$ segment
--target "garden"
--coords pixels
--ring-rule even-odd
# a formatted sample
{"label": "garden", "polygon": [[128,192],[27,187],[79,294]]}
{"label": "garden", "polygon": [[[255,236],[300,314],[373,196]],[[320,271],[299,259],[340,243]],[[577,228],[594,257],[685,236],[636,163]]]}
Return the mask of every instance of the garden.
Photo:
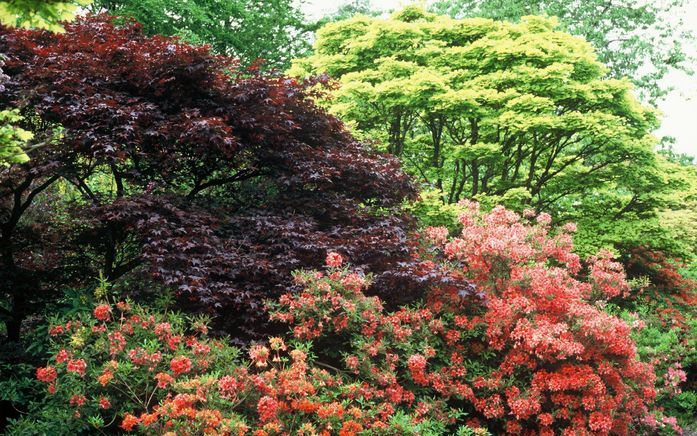
{"label": "garden", "polygon": [[320,3],[285,0],[0,0],[0,433],[11,435],[139,434],[148,435],[697,435],[697,146],[660,133],[665,115],[658,110],[677,72],[691,74],[697,60],[695,32],[674,16],[688,2],[521,0],[446,0],[384,6],[377,2],[351,0],[313,17]]}

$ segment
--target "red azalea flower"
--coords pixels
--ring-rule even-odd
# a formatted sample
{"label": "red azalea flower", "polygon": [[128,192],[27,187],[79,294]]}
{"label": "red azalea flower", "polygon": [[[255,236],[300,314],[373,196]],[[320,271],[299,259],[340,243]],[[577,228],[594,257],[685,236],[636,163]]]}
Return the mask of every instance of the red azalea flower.
{"label": "red azalea flower", "polygon": [[257,408],[261,422],[267,422],[275,419],[277,414],[278,406],[278,402],[273,398],[269,396],[264,396],[258,401]]}
{"label": "red azalea flower", "polygon": [[111,408],[111,404],[107,397],[100,397],[99,404],[99,408],[104,409],[106,410]]}
{"label": "red azalea flower", "polygon": [[128,432],[132,431],[135,426],[139,424],[139,418],[129,413],[127,413],[124,417],[121,426],[121,428]]}
{"label": "red azalea flower", "polygon": [[165,388],[174,381],[174,378],[170,375],[169,374],[160,372],[155,377],[158,382],[157,386],[161,389]]}
{"label": "red azalea flower", "polygon": [[101,321],[108,321],[110,318],[111,311],[111,307],[109,305],[105,304],[101,304],[97,306],[96,307],[93,313],[96,319],[100,320]]}
{"label": "red azalea flower", "polygon": [[57,373],[56,369],[50,366],[45,367],[37,368],[36,372],[36,376],[38,380],[44,382],[51,383],[57,379]]}
{"label": "red azalea flower", "polygon": [[184,356],[179,356],[173,358],[170,363],[170,369],[174,372],[175,376],[184,373],[188,373],[191,369],[191,363],[190,359]]}
{"label": "red azalea flower", "polygon": [[339,253],[333,252],[329,252],[326,257],[325,261],[326,265],[330,267],[335,268],[341,267],[343,263],[343,258]]}
{"label": "red azalea flower", "polygon": [[102,386],[106,386],[113,378],[113,372],[107,369],[98,377],[98,381]]}
{"label": "red azalea flower", "polygon": [[67,362],[70,357],[70,353],[67,352],[69,351],[65,349],[61,349],[56,356],[56,362],[60,363]]}
{"label": "red azalea flower", "polygon": [[67,365],[67,369],[69,372],[73,372],[77,373],[81,376],[84,376],[86,369],[86,362],[82,359],[77,359],[73,360],[69,360]]}

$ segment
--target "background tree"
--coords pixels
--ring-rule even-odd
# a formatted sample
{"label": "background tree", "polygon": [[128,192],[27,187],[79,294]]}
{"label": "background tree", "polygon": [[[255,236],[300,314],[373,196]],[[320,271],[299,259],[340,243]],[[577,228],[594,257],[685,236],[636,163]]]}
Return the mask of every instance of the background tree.
{"label": "background tree", "polygon": [[606,79],[606,71],[587,42],[556,29],[554,20],[530,16],[515,24],[479,18],[456,20],[410,7],[385,20],[363,16],[325,26],[318,33],[314,55],[297,61],[291,73],[301,75],[326,73],[338,80],[338,88],[327,102],[331,110],[353,124],[358,135],[380,139],[388,152],[400,157],[412,174],[442,193],[443,202],[452,203],[466,197],[477,197],[485,204],[501,203],[521,208],[527,205],[554,213],[560,220],[575,219],[614,222],[626,216],[641,230],[643,220],[657,215],[656,196],[668,187],[667,175],[658,170],[654,139],[649,133],[658,125],[653,110],[641,106],[630,92],[631,86],[626,80]]}
{"label": "background tree", "polygon": [[214,52],[242,59],[243,64],[248,65],[258,59],[265,60],[261,65],[264,69],[278,68],[283,69],[288,66],[292,58],[304,53],[308,47],[304,17],[296,2],[288,0],[122,0],[95,0],[90,8],[94,12],[107,12],[114,15],[133,18],[142,24],[146,34],[153,35],[179,36],[185,41],[195,44],[209,44]]}
{"label": "background tree", "polygon": [[334,12],[327,15],[316,21],[313,25],[314,30],[316,30],[329,22],[345,20],[353,17],[357,15],[376,16],[382,15],[383,11],[375,7],[375,6],[371,0],[346,0],[340,4]]}
{"label": "background tree", "polygon": [[631,0],[586,0],[577,2],[561,0],[440,0],[431,5],[434,12],[447,14],[455,18],[481,17],[518,22],[525,15],[545,15],[558,17],[563,28],[572,34],[584,37],[594,46],[601,62],[609,67],[611,77],[618,78],[629,77],[645,99],[652,101],[664,95],[668,89],[660,81],[673,67],[691,72],[687,47],[694,39],[694,35],[686,25],[685,17],[674,12],[686,4],[686,0],[653,1]]}
{"label": "background tree", "polygon": [[[659,215],[661,223],[672,230],[673,234],[677,235],[676,240],[688,247],[693,256],[697,258],[697,228],[689,223],[697,222],[697,166],[693,157],[683,154],[677,154],[668,149],[658,152],[666,158],[668,169],[679,188],[668,192],[668,207],[661,211]],[[697,266],[693,260],[693,268]]]}
{"label": "background tree", "polygon": [[[656,167],[649,170],[644,168],[631,176],[632,171],[628,173],[628,179],[623,184],[610,184],[605,188],[566,207],[574,209],[581,229],[576,236],[577,250],[581,255],[588,255],[605,246],[615,246],[620,253],[630,253],[637,247],[650,247],[676,255],[687,261],[693,260],[696,253],[695,246],[687,235],[689,231],[681,224],[684,219],[694,214],[695,182],[693,171],[666,160],[661,156],[656,156]],[[623,186],[631,186],[630,190]]]}
{"label": "background tree", "polygon": [[20,128],[14,127],[13,123],[18,122],[21,118],[16,111],[8,110],[0,111],[0,165],[6,166],[10,164],[26,162],[28,159],[25,149],[27,141],[34,136],[29,132]]}

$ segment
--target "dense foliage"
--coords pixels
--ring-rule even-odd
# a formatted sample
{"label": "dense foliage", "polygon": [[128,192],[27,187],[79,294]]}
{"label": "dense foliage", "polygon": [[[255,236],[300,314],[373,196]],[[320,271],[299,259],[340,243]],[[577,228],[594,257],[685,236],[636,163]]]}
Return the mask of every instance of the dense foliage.
{"label": "dense foliage", "polygon": [[[328,283],[310,275],[300,277],[311,284],[305,293],[281,298],[282,311],[274,316],[295,324],[295,336],[304,340],[334,334],[346,337],[344,362],[363,380],[371,380],[396,396],[406,383],[422,402],[414,401],[416,409],[427,416],[440,416],[452,423],[457,422],[455,410],[463,408],[472,427],[483,423],[497,434],[577,434],[583,432],[624,434],[643,420],[654,395],[652,366],[639,362],[628,325],[602,311],[596,303],[625,296],[629,291],[621,266],[602,253],[588,265],[584,280],[579,280],[580,262],[571,251],[570,225],[555,235],[549,234],[549,215],[526,213],[526,220],[501,207],[480,215],[477,204],[470,203],[461,217],[463,232],[451,240],[444,228],[426,228],[436,251],[444,256],[485,294],[488,303],[481,313],[455,293],[435,292],[425,306],[386,314],[377,300],[360,295],[361,278],[352,273],[330,274]],[[329,285],[335,280],[344,286]]]}
{"label": "dense foliage", "polygon": [[16,127],[12,124],[22,119],[16,110],[5,110],[0,112],[0,165],[5,166],[12,164],[22,163],[27,161],[28,157],[25,151],[27,141],[34,137],[30,132]]}
{"label": "dense foliage", "polygon": [[[73,14],[77,9],[79,5],[86,5],[91,0],[81,0],[73,1],[15,0],[13,1],[0,1],[0,24],[8,26],[35,27],[44,28],[56,31],[62,31],[59,21],[73,19]],[[16,123],[22,119],[15,109],[0,110],[0,167],[8,164],[25,162],[28,158],[25,149],[37,146],[36,144],[27,143],[34,136],[29,132],[17,127]],[[2,71],[5,58],[0,52],[0,92],[4,92],[4,84],[8,78]]]}
{"label": "dense foliage", "polygon": [[544,15],[558,17],[565,29],[574,35],[582,36],[594,46],[602,63],[608,66],[612,77],[619,78],[629,77],[645,99],[652,100],[665,95],[667,90],[662,80],[668,73],[677,69],[691,71],[689,45],[694,42],[695,35],[688,25],[688,19],[677,12],[688,3],[684,0],[671,0],[663,2],[632,0],[609,1],[605,0],[586,0],[579,2],[559,0],[439,0],[432,5],[433,11],[449,15],[455,18],[472,17],[492,18],[497,20],[516,21],[527,15]]}
{"label": "dense foliage", "polygon": [[627,80],[606,79],[606,68],[598,61],[590,44],[557,29],[555,20],[528,16],[516,24],[479,18],[456,20],[410,7],[386,19],[361,16],[327,25],[318,31],[314,55],[297,61],[291,72],[298,75],[326,73],[337,80],[338,87],[326,103],[333,112],[352,123],[358,135],[379,140],[385,150],[401,158],[406,168],[427,186],[441,191],[445,203],[454,203],[465,197],[474,197],[486,204],[502,204],[521,210],[527,205],[553,214],[560,221],[579,221],[591,235],[608,234],[604,240],[578,239],[584,257],[604,246],[633,246],[649,240],[662,249],[685,252],[690,247],[675,247],[675,235],[659,223],[658,211],[675,203],[669,194],[686,188],[680,176],[672,176],[675,165],[653,151],[657,141],[650,133],[657,125],[655,111],[638,103]]}
{"label": "dense foliage", "polygon": [[383,139],[389,152],[404,157],[411,170],[444,192],[448,202],[456,202],[465,195],[502,195],[514,188],[529,196],[534,204],[541,208],[584,190],[574,179],[584,178],[584,185],[596,186],[595,180],[620,179],[623,163],[635,160],[650,160],[653,143],[647,132],[656,124],[653,112],[639,106],[629,93],[627,82],[602,80],[604,71],[587,43],[555,30],[553,22],[538,18],[530,18],[518,25],[481,19],[457,20],[435,16],[413,8],[404,10],[389,20],[363,17],[328,25],[319,31],[314,56],[298,61],[294,72],[328,73],[342,84],[331,103],[334,111],[355,123],[357,129]]}
{"label": "dense foliage", "polygon": [[[88,15],[71,24],[51,22],[68,2],[24,1],[10,3],[28,14],[41,4],[44,25],[15,10],[0,30],[0,333],[0,428],[16,435],[81,434],[420,435],[554,434],[577,435],[677,434],[694,431],[697,412],[697,276],[694,222],[697,212],[697,170],[692,159],[663,148],[657,152],[649,131],[658,124],[653,110],[638,104],[627,81],[610,79],[588,43],[558,30],[555,20],[530,16],[514,24],[480,18],[457,20],[409,7],[387,19],[364,1],[350,1],[320,24],[368,13],[326,25],[318,34],[315,55],[294,62],[302,81],[266,69],[283,66],[300,45],[297,4],[289,1],[97,1],[92,10],[109,10],[119,16]],[[610,23],[625,10],[618,6],[609,15]],[[324,107],[348,120],[348,129]],[[60,31],[20,29],[37,25]]]}
{"label": "dense foliage", "polygon": [[9,0],[5,1],[0,1],[0,25],[42,28],[58,31],[63,30],[59,22],[72,19],[80,6],[85,6],[90,4],[91,0]]}
{"label": "dense foliage", "polygon": [[[206,327],[202,322],[185,323],[181,316],[153,314],[123,301],[113,305],[101,303],[95,307],[92,315],[54,325],[49,332],[55,338],[54,353],[47,365],[36,370],[36,378],[45,386],[46,398],[35,405],[29,418],[14,422],[9,434],[66,434],[119,431],[152,434],[319,435],[354,435],[370,428],[373,434],[420,434],[424,430],[436,430],[443,427],[437,422],[425,420],[390,407],[390,399],[376,389],[364,388],[340,372],[311,358],[310,344],[286,345],[281,337],[270,337],[267,344],[256,344],[249,349],[247,358],[242,358],[238,350],[223,342],[206,338]],[[463,428],[461,435],[472,435]]]}
{"label": "dense foliage", "polygon": [[[177,317],[166,320],[139,311],[132,315],[127,303],[97,305],[87,319],[54,325],[49,332],[58,338],[50,364],[37,370],[36,378],[48,384],[48,398],[38,406],[35,417],[63,416],[77,428],[102,427],[120,422],[121,429],[161,433],[168,431],[244,432],[261,428],[267,434],[358,434],[393,434],[398,420],[413,428],[431,426],[430,431],[443,434],[483,427],[498,434],[625,434],[679,429],[674,419],[650,408],[657,394],[652,364],[639,362],[629,324],[602,311],[601,304],[628,297],[631,291],[621,266],[606,253],[598,254],[583,270],[571,242],[572,225],[551,234],[549,216],[528,211],[523,218],[501,207],[481,214],[476,203],[466,203],[460,219],[464,230],[452,239],[445,228],[426,228],[427,241],[422,246],[423,268],[445,256],[452,270],[467,277],[485,295],[487,305],[476,304],[463,290],[448,286],[431,289],[423,306],[406,306],[387,312],[379,298],[364,295],[371,278],[343,265],[343,256],[332,251],[326,256],[327,272],[311,271],[295,273],[295,281],[302,289],[270,303],[273,317],[290,325],[297,343],[287,359],[285,340],[276,336],[249,348],[249,364],[230,364],[234,353],[221,344],[184,335]],[[686,379],[679,365],[668,369],[665,385],[674,390]],[[15,422],[16,430],[28,428],[31,420]],[[200,331],[203,327],[199,321],[191,330]]]}
{"label": "dense foliage", "polygon": [[[263,317],[261,299],[283,292],[291,270],[321,264],[321,251],[334,248],[351,256],[357,264],[380,275],[381,285],[404,282],[402,271],[409,268],[408,219],[387,212],[414,191],[396,161],[371,152],[344,131],[340,122],[313,106],[304,87],[286,78],[263,78],[246,70],[236,73],[231,59],[212,55],[203,47],[185,46],[165,37],[146,37],[137,24],[114,26],[109,18],[100,15],[67,25],[64,35],[5,28],[0,43],[8,58],[5,72],[11,77],[2,96],[6,105],[18,105],[25,116],[23,127],[48,144],[30,153],[31,161],[2,170],[2,223],[3,281],[10,284],[2,289],[10,299],[6,321],[11,338],[17,339],[21,322],[31,311],[34,304],[67,286],[82,286],[100,270],[108,280],[128,285],[129,293],[147,292],[166,286],[185,302],[219,313],[233,310],[238,316],[218,320],[230,331],[240,327],[248,331]],[[394,295],[405,299],[421,285],[403,283],[408,291]]]}
{"label": "dense foliage", "polygon": [[143,30],[150,35],[178,36],[187,42],[195,44],[208,44],[214,52],[238,58],[246,65],[253,63],[264,69],[286,68],[294,57],[304,54],[309,47],[303,15],[295,1],[287,0],[212,0],[95,0],[89,8],[94,12],[102,12],[135,19],[143,25]]}

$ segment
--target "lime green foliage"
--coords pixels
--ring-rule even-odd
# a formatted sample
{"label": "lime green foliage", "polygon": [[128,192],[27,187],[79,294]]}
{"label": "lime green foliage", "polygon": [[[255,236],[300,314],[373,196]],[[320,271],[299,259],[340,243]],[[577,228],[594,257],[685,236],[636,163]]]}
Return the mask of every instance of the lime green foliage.
{"label": "lime green foliage", "polygon": [[[438,227],[442,226],[448,228],[451,234],[455,234],[460,232],[462,228],[457,218],[467,209],[459,203],[444,203],[441,192],[435,189],[426,189],[420,192],[418,200],[414,202],[409,202],[405,203],[404,208],[416,217],[419,221],[420,228],[429,226]],[[521,209],[529,197],[528,193],[523,189],[512,189],[499,196],[492,196],[480,195],[475,198],[485,209],[491,209],[497,205],[503,205],[508,208],[513,209]]]}
{"label": "lime green foliage", "polygon": [[59,23],[61,21],[71,20],[74,16],[80,6],[87,6],[92,0],[13,0],[11,1],[0,1],[0,23],[4,25],[19,27],[36,28],[42,28],[56,32],[63,30]]}
{"label": "lime green foliage", "polygon": [[[654,157],[655,165],[642,167],[641,163],[628,171],[628,177],[624,184],[613,184],[592,196],[581,198],[576,204],[567,206],[569,210],[575,210],[580,229],[575,239],[577,251],[583,256],[596,252],[601,247],[613,246],[624,249],[639,246],[652,246],[677,255],[688,261],[694,259],[697,254],[697,230],[694,225],[697,220],[697,167],[689,164],[685,165],[659,154]],[[603,213],[603,211],[613,211],[613,213]],[[624,188],[631,185],[631,190]]]}
{"label": "lime green foliage", "polygon": [[693,162],[693,158],[683,155],[675,155],[671,153],[660,153],[665,155],[669,166],[666,170],[670,172],[673,183],[678,187],[667,195],[667,206],[659,214],[660,221],[663,226],[670,229],[674,239],[684,246],[689,248],[688,261],[697,262],[697,165]]}
{"label": "lime green foliage", "polygon": [[22,147],[33,137],[33,133],[14,126],[13,124],[22,119],[17,110],[0,111],[0,166],[6,166],[10,164],[21,163],[28,161],[29,159]]}
{"label": "lime green foliage", "polygon": [[90,9],[95,12],[106,11],[114,15],[134,18],[142,24],[147,33],[181,37],[185,41],[195,44],[208,44],[216,53],[239,57],[246,66],[259,58],[264,59],[263,68],[286,68],[292,58],[304,53],[309,47],[303,35],[305,31],[304,17],[297,4],[291,0],[267,0],[262,2],[250,0],[95,0]]}
{"label": "lime green foliage", "polygon": [[694,198],[685,202],[685,207],[680,209],[668,209],[660,212],[659,218],[660,222],[663,226],[671,229],[673,235],[675,235],[675,241],[689,248],[693,258],[697,255],[697,200]]}
{"label": "lime green foliage", "polygon": [[559,221],[582,220],[586,233],[579,236],[579,247],[590,253],[600,247],[647,241],[664,244],[660,248],[673,248],[675,238],[660,224],[658,210],[669,207],[671,193],[684,182],[673,174],[672,164],[655,153],[656,140],[650,133],[658,124],[656,112],[638,103],[627,80],[607,79],[608,69],[599,62],[590,43],[557,29],[556,19],[531,16],[523,17],[518,24],[479,18],[458,20],[409,7],[387,19],[361,16],[327,25],[318,31],[314,55],[295,61],[290,73],[299,76],[327,73],[341,85],[324,103],[362,137],[377,139],[383,150],[401,157],[408,170],[428,188],[440,191],[444,203],[454,203],[463,198],[475,198],[485,206],[500,203],[517,210],[530,206],[552,213]]}
{"label": "lime green foliage", "polygon": [[582,36],[594,46],[602,63],[609,66],[611,76],[617,78],[629,77],[645,98],[652,100],[665,94],[667,88],[659,82],[673,67],[689,71],[691,67],[685,47],[694,42],[694,32],[679,11],[689,0],[646,1],[642,0],[585,0],[581,1],[557,0],[438,0],[432,6],[432,10],[455,17],[486,17],[500,20],[517,21],[528,15],[545,15],[559,17],[562,26],[572,34]]}
{"label": "lime green foliage", "polygon": [[436,227],[442,226],[448,228],[451,234],[456,234],[461,230],[461,226],[458,221],[459,215],[463,213],[465,208],[456,203],[444,204],[442,200],[440,191],[432,189],[428,189],[421,192],[417,201],[405,204],[404,208],[416,216],[421,227],[431,226]]}

